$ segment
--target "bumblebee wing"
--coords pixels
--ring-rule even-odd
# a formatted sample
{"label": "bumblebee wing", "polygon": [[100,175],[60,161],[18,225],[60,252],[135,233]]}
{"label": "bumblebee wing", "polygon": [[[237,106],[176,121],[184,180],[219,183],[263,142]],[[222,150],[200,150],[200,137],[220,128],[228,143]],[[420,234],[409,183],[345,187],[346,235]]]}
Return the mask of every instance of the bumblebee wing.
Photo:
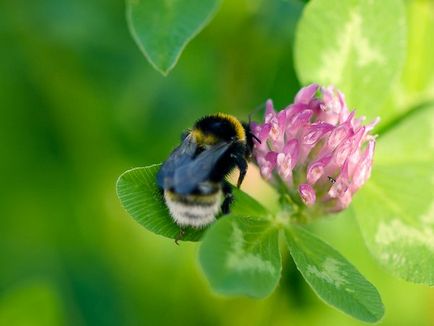
{"label": "bumblebee wing", "polygon": [[197,148],[196,144],[191,141],[190,137],[186,137],[179,147],[174,149],[167,160],[163,163],[160,169],[157,174],[157,183],[160,188],[166,189],[170,189],[175,187],[175,172],[182,166],[190,164],[193,160],[194,154]]}
{"label": "bumblebee wing", "polygon": [[174,191],[180,194],[189,194],[197,187],[199,183],[206,181],[209,177],[217,162],[228,149],[231,144],[229,143],[221,143],[204,150],[191,161],[177,168],[174,175]]}

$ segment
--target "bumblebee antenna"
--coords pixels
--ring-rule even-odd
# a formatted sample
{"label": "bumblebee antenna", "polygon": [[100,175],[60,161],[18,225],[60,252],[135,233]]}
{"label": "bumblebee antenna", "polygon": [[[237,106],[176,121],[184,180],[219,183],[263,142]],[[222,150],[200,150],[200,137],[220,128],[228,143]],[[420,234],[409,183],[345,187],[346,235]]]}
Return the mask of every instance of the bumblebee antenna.
{"label": "bumblebee antenna", "polygon": [[259,138],[252,133],[250,133],[253,139],[254,138],[260,145],[261,143],[261,142]]}
{"label": "bumblebee antenna", "polygon": [[257,113],[259,110],[264,108],[264,103],[260,103],[262,104],[257,105],[251,112],[248,116],[248,120],[249,132],[250,136],[254,139],[260,144],[261,144],[261,142],[259,138],[250,131],[251,119],[253,114]]}

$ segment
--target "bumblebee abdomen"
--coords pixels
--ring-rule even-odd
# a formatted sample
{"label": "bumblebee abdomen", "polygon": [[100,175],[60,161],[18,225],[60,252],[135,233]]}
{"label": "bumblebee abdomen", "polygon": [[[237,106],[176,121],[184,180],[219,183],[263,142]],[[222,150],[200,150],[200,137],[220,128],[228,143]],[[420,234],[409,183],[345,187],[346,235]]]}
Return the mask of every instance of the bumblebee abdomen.
{"label": "bumblebee abdomen", "polygon": [[166,204],[176,224],[180,225],[181,227],[186,226],[190,226],[196,228],[201,228],[215,221],[216,217],[220,212],[222,199],[223,195],[221,189],[220,189],[214,193],[206,195],[194,194],[183,196],[167,190],[164,191],[164,196]]}

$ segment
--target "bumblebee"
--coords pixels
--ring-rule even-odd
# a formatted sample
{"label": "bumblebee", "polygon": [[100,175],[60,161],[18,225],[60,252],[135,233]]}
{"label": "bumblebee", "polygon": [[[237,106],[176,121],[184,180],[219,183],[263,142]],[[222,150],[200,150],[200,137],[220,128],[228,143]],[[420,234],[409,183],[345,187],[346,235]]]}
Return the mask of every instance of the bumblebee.
{"label": "bumblebee", "polygon": [[181,144],[173,150],[169,157],[162,165],[157,175],[157,183],[164,193],[164,199],[171,215],[176,224],[180,226],[181,232],[185,227],[202,228],[214,222],[218,216],[228,214],[233,201],[232,188],[226,178],[236,167],[240,171],[237,184],[239,188],[247,172],[248,162],[252,153],[254,135],[250,131],[249,124],[241,122],[232,115],[218,113],[213,115],[206,116],[198,120],[193,127],[181,136]]}

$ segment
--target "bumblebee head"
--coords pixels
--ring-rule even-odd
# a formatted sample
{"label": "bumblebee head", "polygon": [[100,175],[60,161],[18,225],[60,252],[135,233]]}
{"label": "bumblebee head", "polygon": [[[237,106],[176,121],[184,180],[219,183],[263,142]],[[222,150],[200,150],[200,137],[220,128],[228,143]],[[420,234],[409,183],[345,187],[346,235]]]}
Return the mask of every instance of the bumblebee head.
{"label": "bumblebee head", "polygon": [[252,154],[254,144],[254,140],[255,140],[260,143],[260,140],[251,132],[250,123],[251,122],[247,123],[242,123],[242,125],[245,131],[246,137],[246,157],[250,159],[250,158]]}

